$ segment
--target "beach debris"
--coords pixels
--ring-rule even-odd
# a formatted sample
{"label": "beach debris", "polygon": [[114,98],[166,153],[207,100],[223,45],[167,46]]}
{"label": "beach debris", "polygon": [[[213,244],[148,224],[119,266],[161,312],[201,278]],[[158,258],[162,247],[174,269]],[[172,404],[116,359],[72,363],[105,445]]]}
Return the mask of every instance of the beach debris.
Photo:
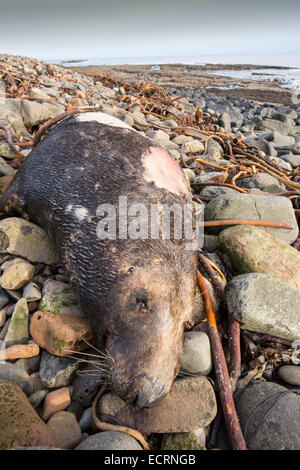
{"label": "beach debris", "polygon": [[197,273],[197,280],[204,299],[207,317],[208,328],[208,332],[212,348],[212,352],[214,363],[219,396],[221,403],[228,434],[228,436],[234,450],[246,450],[247,448],[240,426],[238,417],[236,412],[232,393],[230,385],[230,381],[224,353],[220,339],[212,304],[204,279],[199,270]]}

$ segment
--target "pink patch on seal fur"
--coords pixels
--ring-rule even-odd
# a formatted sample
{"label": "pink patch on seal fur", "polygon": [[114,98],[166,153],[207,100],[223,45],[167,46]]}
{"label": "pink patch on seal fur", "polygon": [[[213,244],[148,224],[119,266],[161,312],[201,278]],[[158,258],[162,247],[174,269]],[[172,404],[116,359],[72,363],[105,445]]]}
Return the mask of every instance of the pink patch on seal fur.
{"label": "pink patch on seal fur", "polygon": [[188,189],[185,177],[180,167],[176,161],[174,161],[167,151],[161,148],[152,147],[148,153],[142,155],[142,161],[144,168],[143,175],[146,181],[150,182],[154,182],[156,186],[166,189],[176,194],[181,194],[183,193],[188,195]]}

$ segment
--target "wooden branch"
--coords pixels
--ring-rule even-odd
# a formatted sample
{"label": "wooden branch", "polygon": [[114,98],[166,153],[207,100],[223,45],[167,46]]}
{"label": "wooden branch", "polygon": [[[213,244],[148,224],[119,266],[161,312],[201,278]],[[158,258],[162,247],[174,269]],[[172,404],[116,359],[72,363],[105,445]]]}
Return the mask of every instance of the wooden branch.
{"label": "wooden branch", "polygon": [[233,394],[236,389],[238,380],[241,374],[241,358],[240,335],[240,326],[239,322],[235,320],[230,312],[228,312],[228,342],[230,358],[229,368],[230,386]]}
{"label": "wooden branch", "polygon": [[147,442],[143,436],[140,432],[131,428],[124,426],[115,425],[110,423],[102,422],[97,416],[97,406],[100,398],[106,389],[105,383],[101,388],[93,402],[92,409],[94,423],[97,428],[101,431],[116,431],[124,433],[134,438],[140,443],[144,450],[151,450]]}
{"label": "wooden branch", "polygon": [[[229,370],[230,384],[232,393],[236,390],[237,381],[240,376],[241,368],[241,359],[240,336],[240,325],[226,309],[228,317],[228,342],[230,357]],[[219,276],[215,274],[213,267],[210,263],[210,260],[202,254],[200,252],[198,256],[200,261],[207,273],[220,300],[224,300],[224,296],[225,284],[221,280]]]}
{"label": "wooden branch", "polygon": [[95,112],[100,111],[100,107],[93,107],[89,108],[79,108],[68,110],[63,113],[48,120],[40,127],[34,137],[33,142],[33,147],[35,147],[39,142],[43,134],[54,125],[66,118],[74,115],[75,114],[87,112]]}
{"label": "wooden branch", "polygon": [[224,354],[219,336],[211,299],[204,279],[198,270],[197,273],[197,278],[200,290],[203,296],[206,312],[208,324],[208,330],[211,343],[216,377],[220,399],[222,406],[225,421],[229,439],[234,450],[247,450],[246,444],[242,433],[238,417],[236,413],[234,402],[231,390],[229,377]]}
{"label": "wooden branch", "polygon": [[247,190],[231,184],[229,183],[199,183],[193,182],[190,184],[200,186],[213,186],[224,187],[228,187],[234,189],[239,192],[247,194],[245,193],[249,192]]}
{"label": "wooden branch", "polygon": [[278,222],[259,220],[255,220],[249,219],[251,220],[243,219],[224,219],[222,220],[204,221],[203,224],[204,228],[205,227],[224,226],[235,225],[245,225],[262,226],[278,228],[282,228],[290,230],[293,230],[293,227],[288,224],[282,222]]}

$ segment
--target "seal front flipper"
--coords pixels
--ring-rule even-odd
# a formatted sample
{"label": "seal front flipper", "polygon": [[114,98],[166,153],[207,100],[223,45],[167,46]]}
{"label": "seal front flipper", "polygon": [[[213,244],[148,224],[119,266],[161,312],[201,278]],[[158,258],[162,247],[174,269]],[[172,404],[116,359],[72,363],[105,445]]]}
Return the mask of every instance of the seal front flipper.
{"label": "seal front flipper", "polygon": [[3,194],[0,199],[0,218],[4,218],[8,216],[18,216],[18,215],[27,220],[29,220],[28,215],[24,211],[25,202],[23,197],[19,193],[17,180],[13,180],[7,189]]}

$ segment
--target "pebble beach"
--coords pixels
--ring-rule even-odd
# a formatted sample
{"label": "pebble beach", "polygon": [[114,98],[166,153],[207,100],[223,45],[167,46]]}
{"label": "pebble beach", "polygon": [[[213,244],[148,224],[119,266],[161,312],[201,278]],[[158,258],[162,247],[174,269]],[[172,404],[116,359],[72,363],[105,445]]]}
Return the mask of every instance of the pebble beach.
{"label": "pebble beach", "polygon": [[[204,278],[215,312],[232,386],[236,410],[248,450],[300,450],[300,242],[299,231],[300,209],[300,104],[293,89],[281,86],[280,81],[240,79],[213,73],[217,67],[175,64],[156,65],[61,66],[23,57],[0,54],[0,194],[4,193],[36,143],[41,127],[62,114],[96,108],[123,121],[167,150],[181,166],[194,201],[204,212],[204,242],[199,251],[199,270]],[[0,449],[142,450],[141,444],[133,437],[118,431],[99,431],[93,421],[92,403],[105,378],[100,369],[101,359],[90,328],[53,246],[42,228],[19,216],[0,219]],[[219,404],[215,362],[208,332],[203,296],[198,288],[194,301],[194,315],[186,326],[180,371],[169,394],[149,409],[136,410],[134,406],[128,405],[108,389],[97,404],[97,414],[141,432],[152,450],[189,450],[232,449]],[[239,328],[240,365],[233,365],[231,327],[233,323]],[[235,66],[236,71],[248,66]]]}

